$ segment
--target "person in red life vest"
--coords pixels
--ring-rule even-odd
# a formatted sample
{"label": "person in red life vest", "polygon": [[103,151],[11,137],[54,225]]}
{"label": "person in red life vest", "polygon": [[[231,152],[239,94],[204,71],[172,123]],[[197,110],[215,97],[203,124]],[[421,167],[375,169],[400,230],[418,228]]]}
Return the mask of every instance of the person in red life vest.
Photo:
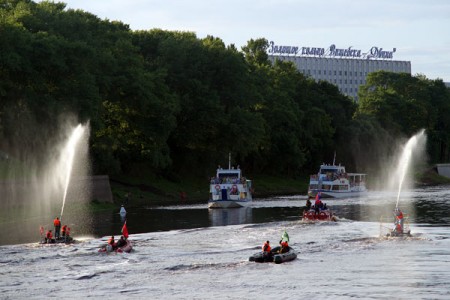
{"label": "person in red life vest", "polygon": [[53,239],[52,230],[48,230],[45,237],[45,242],[48,243],[52,243],[53,241]]}
{"label": "person in red life vest", "polygon": [[121,236],[119,240],[117,242],[116,247],[119,248],[125,246],[127,243],[124,237],[125,236]]}
{"label": "person in red life vest", "polygon": [[116,249],[117,248],[117,244],[115,243],[114,236],[111,236],[108,241],[108,245],[112,246],[111,247],[111,251]]}
{"label": "person in red life vest", "polygon": [[269,240],[268,240],[263,244],[262,249],[263,253],[263,257],[267,258],[271,258],[272,256],[271,248]]}
{"label": "person in red life vest", "polygon": [[306,211],[309,211],[311,208],[312,204],[309,198],[308,198],[306,202]]}
{"label": "person in red life vest", "polygon": [[321,194],[322,193],[318,192],[315,198],[315,203],[314,205],[316,214],[319,214],[320,210],[322,207]]}
{"label": "person in red life vest", "polygon": [[281,248],[280,249],[280,253],[285,253],[289,251],[289,247],[288,242],[284,240],[280,240],[280,244]]}
{"label": "person in red life vest", "polygon": [[64,225],[61,230],[61,235],[64,239],[66,237],[67,225]]}
{"label": "person in red life vest", "polygon": [[60,233],[61,223],[58,217],[56,217],[53,222],[54,223],[55,231],[55,237],[57,240],[60,236]]}
{"label": "person in red life vest", "polygon": [[396,208],[394,212],[395,217],[396,231],[399,233],[403,233],[404,226],[404,217],[402,211],[398,208]]}
{"label": "person in red life vest", "polygon": [[69,238],[70,236],[70,227],[67,227],[66,232],[66,238]]}
{"label": "person in red life vest", "polygon": [[262,251],[265,252],[270,252],[271,250],[270,241],[267,240],[264,244],[262,248]]}

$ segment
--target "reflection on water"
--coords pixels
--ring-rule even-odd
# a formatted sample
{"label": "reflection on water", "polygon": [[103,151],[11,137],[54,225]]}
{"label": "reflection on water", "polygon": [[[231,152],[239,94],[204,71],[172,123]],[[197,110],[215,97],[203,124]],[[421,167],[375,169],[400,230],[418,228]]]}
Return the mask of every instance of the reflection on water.
{"label": "reflection on water", "polygon": [[[139,208],[133,207],[127,208],[126,217],[129,233],[142,233],[218,226],[300,220],[304,207],[306,197],[292,196],[294,197],[280,197],[253,201],[252,207],[227,209],[208,209],[207,204],[149,208]],[[442,186],[417,189],[405,192],[400,200],[400,208],[409,215],[409,224],[430,224],[434,226],[450,226],[450,190],[448,186]],[[391,216],[396,202],[395,195],[382,192],[370,192],[368,198],[357,199],[326,200],[327,205],[338,218],[356,221],[379,222],[381,216],[387,217]],[[98,212],[88,217],[72,213],[68,210],[65,214],[65,220],[71,228],[74,237],[83,235],[101,237],[113,234],[120,235],[124,220],[119,213],[119,207],[113,211]],[[52,216],[21,220],[0,223],[3,229],[0,233],[0,245],[40,241],[39,226],[47,224],[46,228],[51,225]],[[4,233],[16,232],[14,235]]]}
{"label": "reflection on water", "polygon": [[241,207],[243,208],[221,209],[208,209],[209,217],[210,222],[211,226],[221,226],[234,225],[250,223],[252,222],[252,208],[248,207]]}

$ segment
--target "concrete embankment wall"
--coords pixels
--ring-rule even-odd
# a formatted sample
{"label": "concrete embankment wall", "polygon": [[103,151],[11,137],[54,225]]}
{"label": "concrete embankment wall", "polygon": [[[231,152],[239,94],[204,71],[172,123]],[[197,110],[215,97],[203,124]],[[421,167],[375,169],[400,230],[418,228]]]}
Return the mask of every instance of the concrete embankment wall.
{"label": "concrete embankment wall", "polygon": [[96,176],[92,176],[92,199],[101,202],[108,202],[112,203],[113,201],[113,197],[110,184],[109,177],[110,176],[104,175],[100,175]]}
{"label": "concrete embankment wall", "polygon": [[437,164],[437,170],[439,175],[444,176],[450,178],[450,164]]}

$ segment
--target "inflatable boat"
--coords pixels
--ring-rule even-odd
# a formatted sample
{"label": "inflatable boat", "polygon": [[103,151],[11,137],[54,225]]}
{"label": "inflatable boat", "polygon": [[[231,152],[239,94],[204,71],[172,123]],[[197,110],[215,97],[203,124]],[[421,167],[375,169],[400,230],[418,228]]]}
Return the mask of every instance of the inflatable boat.
{"label": "inflatable boat", "polygon": [[318,213],[316,213],[316,211],[312,209],[308,210],[305,210],[303,213],[303,220],[306,221],[336,221],[336,219],[333,215],[331,211],[329,209],[325,210],[322,210]]}
{"label": "inflatable boat", "polygon": [[279,246],[272,248],[271,253],[273,255],[268,255],[262,251],[255,254],[249,257],[249,261],[262,262],[274,262],[277,264],[283,263],[284,262],[291,261],[297,258],[297,254],[295,250],[293,248],[289,247],[288,251],[284,253],[279,253],[280,248]]}
{"label": "inflatable boat", "polygon": [[61,243],[68,244],[73,243],[76,241],[70,236],[66,236],[68,237],[63,237],[53,238],[50,240],[45,239],[47,238],[43,238],[39,243],[40,244],[63,244]]}
{"label": "inflatable boat", "polygon": [[409,230],[406,232],[399,232],[395,229],[385,235],[388,237],[410,237],[412,236],[410,232],[410,230]]}
{"label": "inflatable boat", "polygon": [[127,239],[125,245],[121,247],[119,247],[115,249],[109,244],[100,248],[98,251],[99,252],[107,253],[112,252],[121,253],[126,252],[128,253],[132,251],[132,245],[131,241]]}

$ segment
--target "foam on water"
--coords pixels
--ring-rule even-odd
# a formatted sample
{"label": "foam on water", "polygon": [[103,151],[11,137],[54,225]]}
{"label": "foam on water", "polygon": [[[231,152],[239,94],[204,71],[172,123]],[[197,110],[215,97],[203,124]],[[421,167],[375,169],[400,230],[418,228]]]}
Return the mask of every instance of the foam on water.
{"label": "foam on water", "polygon": [[[443,299],[448,296],[450,245],[450,227],[414,227],[414,238],[408,240],[379,238],[378,224],[369,222],[349,222],[306,224],[297,221],[264,223],[258,226],[242,225],[202,228],[198,230],[178,230],[131,235],[136,251],[129,254],[110,254],[98,253],[97,249],[106,242],[106,238],[87,240],[81,243],[66,246],[58,245],[35,247],[27,245],[5,246],[0,248],[4,254],[0,259],[2,279],[0,286],[3,297],[24,298],[51,293],[52,297],[70,298],[105,297],[114,292],[130,298],[156,298],[169,294],[171,299],[204,299],[219,298],[246,299],[260,297],[262,292],[265,298],[312,298],[316,299],[333,298],[424,298]],[[278,265],[249,262],[248,257],[259,250],[263,241],[269,240],[275,245],[285,229],[290,234],[290,245],[299,251],[298,260]]]}

